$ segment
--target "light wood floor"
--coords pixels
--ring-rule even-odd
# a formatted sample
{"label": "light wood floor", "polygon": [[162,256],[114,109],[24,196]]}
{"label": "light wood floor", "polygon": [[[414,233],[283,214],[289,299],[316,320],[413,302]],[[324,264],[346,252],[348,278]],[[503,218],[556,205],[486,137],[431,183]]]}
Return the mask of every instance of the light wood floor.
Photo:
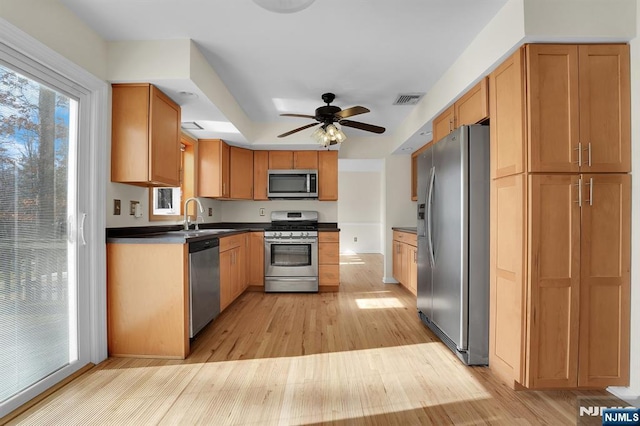
{"label": "light wood floor", "polygon": [[116,425],[188,425],[195,424],[218,425],[290,425],[331,423],[340,425],[501,424],[576,424],[576,396],[605,394],[601,392],[513,392],[492,376],[487,368],[467,368],[419,322],[415,308],[415,298],[399,286],[382,284],[382,255],[342,255],[340,293],[306,294],[245,293],[201,334],[194,344],[192,355],[185,361],[126,359],[109,359],[56,392],[14,420],[11,424]]}

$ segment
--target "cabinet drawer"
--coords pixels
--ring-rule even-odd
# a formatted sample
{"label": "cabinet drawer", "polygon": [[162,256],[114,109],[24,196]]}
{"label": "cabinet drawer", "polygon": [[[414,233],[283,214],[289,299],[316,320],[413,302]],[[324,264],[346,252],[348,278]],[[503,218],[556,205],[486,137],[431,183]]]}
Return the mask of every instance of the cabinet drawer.
{"label": "cabinet drawer", "polygon": [[339,232],[319,232],[318,235],[318,239],[319,243],[328,242],[339,242]]}
{"label": "cabinet drawer", "polygon": [[219,243],[219,251],[222,252],[226,251],[230,249],[244,245],[245,241],[245,234],[239,234],[232,236],[224,237],[220,238]]}
{"label": "cabinet drawer", "polygon": [[319,265],[339,265],[339,243],[322,243],[318,245],[318,261]]}
{"label": "cabinet drawer", "polygon": [[394,231],[393,234],[393,239],[394,241],[398,241],[406,243],[410,245],[417,246],[417,235],[412,233],[398,231]]}
{"label": "cabinet drawer", "polygon": [[330,286],[336,286],[340,284],[340,265],[319,265],[319,285]]}

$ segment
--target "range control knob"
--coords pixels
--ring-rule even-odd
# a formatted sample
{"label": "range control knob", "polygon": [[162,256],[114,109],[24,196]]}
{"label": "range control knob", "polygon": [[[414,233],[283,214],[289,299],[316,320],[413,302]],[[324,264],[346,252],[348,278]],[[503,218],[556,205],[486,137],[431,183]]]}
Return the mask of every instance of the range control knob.
{"label": "range control knob", "polygon": [[293,232],[290,232],[289,235],[290,238],[293,238],[294,235]]}

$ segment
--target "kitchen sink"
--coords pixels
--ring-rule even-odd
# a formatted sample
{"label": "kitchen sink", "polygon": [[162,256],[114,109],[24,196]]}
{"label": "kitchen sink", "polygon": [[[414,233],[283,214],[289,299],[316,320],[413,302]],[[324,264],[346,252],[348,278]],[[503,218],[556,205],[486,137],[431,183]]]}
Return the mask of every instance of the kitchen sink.
{"label": "kitchen sink", "polygon": [[168,234],[179,235],[189,238],[207,235],[213,235],[221,233],[235,231],[235,229],[205,229],[195,230],[191,229],[189,230],[183,230],[169,231]]}

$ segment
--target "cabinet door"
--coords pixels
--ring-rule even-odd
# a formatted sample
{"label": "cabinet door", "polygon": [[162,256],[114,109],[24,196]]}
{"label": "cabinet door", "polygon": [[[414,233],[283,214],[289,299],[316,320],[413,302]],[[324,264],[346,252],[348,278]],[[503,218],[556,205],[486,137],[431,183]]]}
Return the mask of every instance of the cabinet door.
{"label": "cabinet door", "polygon": [[199,197],[222,198],[228,198],[229,194],[229,147],[224,141],[216,139],[201,139],[198,143],[198,163],[197,188]]}
{"label": "cabinet door", "polygon": [[293,151],[269,151],[269,169],[293,169]]}
{"label": "cabinet door", "polygon": [[293,156],[293,168],[297,169],[318,170],[318,151],[294,151]]}
{"label": "cabinet door", "polygon": [[532,388],[568,388],[577,386],[580,265],[580,216],[578,175],[536,175],[529,177],[530,191],[529,215],[530,219],[530,251],[528,255],[530,287],[529,303],[530,315],[528,347],[529,357],[529,375],[528,386]]}
{"label": "cabinet door", "polygon": [[524,384],[523,370],[525,354],[523,345],[524,327],[526,320],[526,286],[524,274],[525,242],[525,212],[526,188],[523,174],[494,180],[491,185],[490,260],[490,318],[489,365],[491,370],[510,383],[518,382]]}
{"label": "cabinet door", "polygon": [[253,151],[247,149],[235,147],[230,147],[230,161],[229,165],[230,181],[230,190],[229,197],[233,199],[253,199]]}
{"label": "cabinet door", "polygon": [[585,157],[582,170],[586,172],[631,172],[630,130],[630,70],[628,45],[580,45],[579,50],[580,108],[580,140],[584,149],[591,150]]}
{"label": "cabinet door", "polygon": [[488,78],[483,78],[482,80],[462,96],[459,100],[455,102],[454,106],[455,128],[465,125],[473,125],[489,117],[488,96]]}
{"label": "cabinet door", "polygon": [[407,288],[415,295],[417,295],[417,248],[413,246],[407,245],[408,255],[406,260],[408,265],[407,280]]}
{"label": "cabinet door", "polygon": [[155,87],[151,86],[151,103],[149,116],[150,122],[150,136],[149,181],[155,184],[176,187],[180,186],[180,164],[181,160],[180,149],[180,126],[181,114],[180,107]]}
{"label": "cabinet door", "polygon": [[542,45],[526,45],[528,69],[528,87],[529,165],[529,172],[579,172],[579,158],[584,153],[579,147],[579,127],[578,66],[578,49],[576,45]]}
{"label": "cabinet door", "polygon": [[268,168],[269,151],[254,151],[253,154],[254,158],[253,169],[253,200],[268,200],[267,194]]}
{"label": "cabinet door", "polygon": [[338,201],[338,151],[320,151],[318,154],[318,167],[319,193],[318,199],[321,201]]}
{"label": "cabinet door", "polygon": [[583,175],[584,202],[582,210],[580,316],[580,349],[578,386],[585,387],[628,386],[629,379],[630,275],[630,215],[631,179],[629,175]]}
{"label": "cabinet door", "polygon": [[249,274],[248,281],[248,285],[257,286],[264,286],[264,232],[252,232],[250,235],[249,251],[248,262],[247,260]]}
{"label": "cabinet door", "polygon": [[491,150],[491,178],[497,178],[516,174],[524,172],[525,118],[524,66],[522,51],[518,50],[494,71],[489,75],[489,98],[491,123],[490,130]]}
{"label": "cabinet door", "polygon": [[402,282],[402,243],[397,241],[393,241],[392,272],[393,278],[399,282]]}
{"label": "cabinet door", "polygon": [[220,252],[219,256],[220,262],[220,306],[222,312],[232,301],[232,288],[235,276],[233,266],[233,249]]}
{"label": "cabinet door", "polygon": [[454,105],[453,105],[447,109],[434,119],[433,124],[433,141],[437,142],[444,137],[454,130],[455,127],[454,112],[455,114]]}

